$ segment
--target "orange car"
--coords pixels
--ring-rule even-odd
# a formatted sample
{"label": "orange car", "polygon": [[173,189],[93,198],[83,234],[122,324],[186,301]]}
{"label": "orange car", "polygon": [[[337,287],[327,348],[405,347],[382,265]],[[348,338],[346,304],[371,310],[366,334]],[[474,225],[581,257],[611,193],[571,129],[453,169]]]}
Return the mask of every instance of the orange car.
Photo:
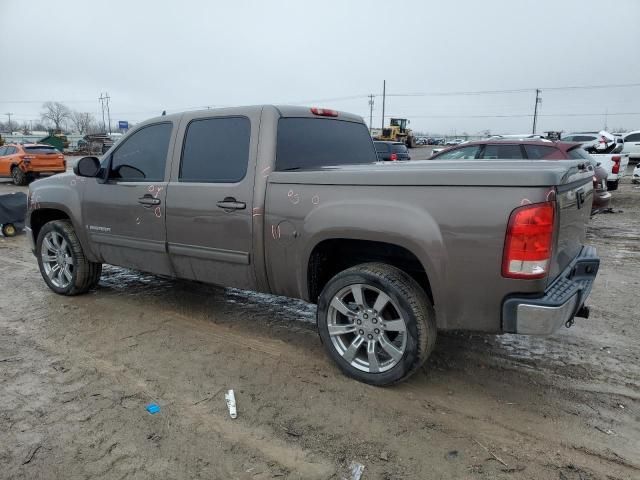
{"label": "orange car", "polygon": [[42,144],[13,144],[0,147],[0,177],[11,177],[15,185],[25,185],[41,174],[52,174],[66,171],[66,161],[63,154],[50,145]]}

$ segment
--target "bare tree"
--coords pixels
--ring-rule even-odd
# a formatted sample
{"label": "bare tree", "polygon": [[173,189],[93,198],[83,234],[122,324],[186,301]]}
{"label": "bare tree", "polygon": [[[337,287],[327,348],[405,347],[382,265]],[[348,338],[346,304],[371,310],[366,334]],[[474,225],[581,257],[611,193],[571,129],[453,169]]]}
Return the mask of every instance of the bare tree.
{"label": "bare tree", "polygon": [[43,121],[47,121],[52,122],[56,131],[62,131],[66,120],[70,118],[71,113],[68,107],[58,102],[47,102],[43,104],[44,113],[43,111],[41,115]]}
{"label": "bare tree", "polygon": [[78,133],[84,135],[88,133],[94,121],[93,115],[89,113],[85,112],[81,112],[73,111],[70,116],[72,122]]}

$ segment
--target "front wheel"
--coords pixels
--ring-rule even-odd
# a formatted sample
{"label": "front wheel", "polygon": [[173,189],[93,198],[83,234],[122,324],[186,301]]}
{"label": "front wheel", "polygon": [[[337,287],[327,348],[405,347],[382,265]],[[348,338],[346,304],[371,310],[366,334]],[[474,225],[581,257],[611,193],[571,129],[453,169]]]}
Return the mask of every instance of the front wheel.
{"label": "front wheel", "polygon": [[367,263],[350,268],[334,276],[324,288],[319,298],[317,316],[320,337],[328,353],[344,373],[362,382],[382,386],[399,382],[411,376],[427,359],[434,347],[436,336],[436,326],[434,310],[425,292],[411,276],[396,268],[382,263]]}
{"label": "front wheel", "polygon": [[2,225],[2,234],[6,237],[13,237],[17,234],[17,230],[15,226],[11,223],[7,223],[7,224]]}
{"label": "front wheel", "polygon": [[38,235],[36,246],[37,258],[40,271],[43,278],[51,290],[62,295],[76,295],[84,293],[96,286],[99,280],[102,264],[87,260],[71,223],[67,220],[57,220],[49,222],[42,227]]}

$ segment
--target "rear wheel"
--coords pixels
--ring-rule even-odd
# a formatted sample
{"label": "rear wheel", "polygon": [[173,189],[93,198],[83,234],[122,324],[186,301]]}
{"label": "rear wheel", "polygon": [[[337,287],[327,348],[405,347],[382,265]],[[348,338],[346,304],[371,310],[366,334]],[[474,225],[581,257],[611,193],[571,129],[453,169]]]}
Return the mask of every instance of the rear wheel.
{"label": "rear wheel", "polygon": [[36,248],[38,263],[42,277],[50,288],[55,292],[62,295],[76,295],[84,293],[97,285],[101,272],[101,264],[87,260],[73,228],[70,222],[66,220],[57,220],[45,224],[39,232]]}
{"label": "rear wheel", "polygon": [[610,191],[614,191],[618,189],[619,184],[619,180],[614,180],[616,181],[607,181],[607,189]]}
{"label": "rear wheel", "polygon": [[413,278],[397,268],[382,263],[370,263],[356,266],[339,273],[329,281],[319,298],[317,318],[320,336],[328,353],[344,373],[360,381],[380,386],[393,384],[406,379],[422,366],[434,348],[436,336],[436,327],[434,311],[426,294]]}
{"label": "rear wheel", "polygon": [[13,183],[18,186],[23,186],[27,184],[28,183],[28,179],[26,174],[17,166],[13,166],[11,170],[12,180],[13,178]]}

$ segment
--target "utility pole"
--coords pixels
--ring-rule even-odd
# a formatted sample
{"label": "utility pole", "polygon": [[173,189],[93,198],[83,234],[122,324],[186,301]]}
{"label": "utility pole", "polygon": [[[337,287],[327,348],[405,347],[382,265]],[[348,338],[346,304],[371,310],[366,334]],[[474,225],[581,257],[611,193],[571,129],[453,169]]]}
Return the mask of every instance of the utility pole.
{"label": "utility pole", "polygon": [[384,129],[385,110],[386,96],[386,80],[383,80],[383,94],[382,113],[382,124],[381,128]]}
{"label": "utility pole", "polygon": [[106,101],[107,115],[109,127],[108,128],[109,134],[111,134],[111,125],[110,108],[109,101],[110,103],[110,98],[107,92],[105,97]]}
{"label": "utility pole", "polygon": [[372,128],[373,110],[374,102],[374,95],[370,93],[369,98],[370,114],[370,120],[369,124],[370,134],[372,130]]}
{"label": "utility pole", "polygon": [[11,120],[11,115],[13,115],[13,113],[11,112],[7,112],[6,114],[8,117],[8,128],[10,131],[10,133],[14,133],[12,131],[11,125],[12,127]]}
{"label": "utility pole", "polygon": [[543,102],[541,96],[540,98],[541,91],[540,89],[536,89],[536,96],[534,110],[534,112],[532,134],[536,134],[536,128],[538,112],[538,104]]}
{"label": "utility pole", "polygon": [[106,132],[105,115],[104,102],[105,98],[104,98],[102,93],[101,92],[99,99],[99,100],[101,104],[102,117],[103,125],[103,131]]}

